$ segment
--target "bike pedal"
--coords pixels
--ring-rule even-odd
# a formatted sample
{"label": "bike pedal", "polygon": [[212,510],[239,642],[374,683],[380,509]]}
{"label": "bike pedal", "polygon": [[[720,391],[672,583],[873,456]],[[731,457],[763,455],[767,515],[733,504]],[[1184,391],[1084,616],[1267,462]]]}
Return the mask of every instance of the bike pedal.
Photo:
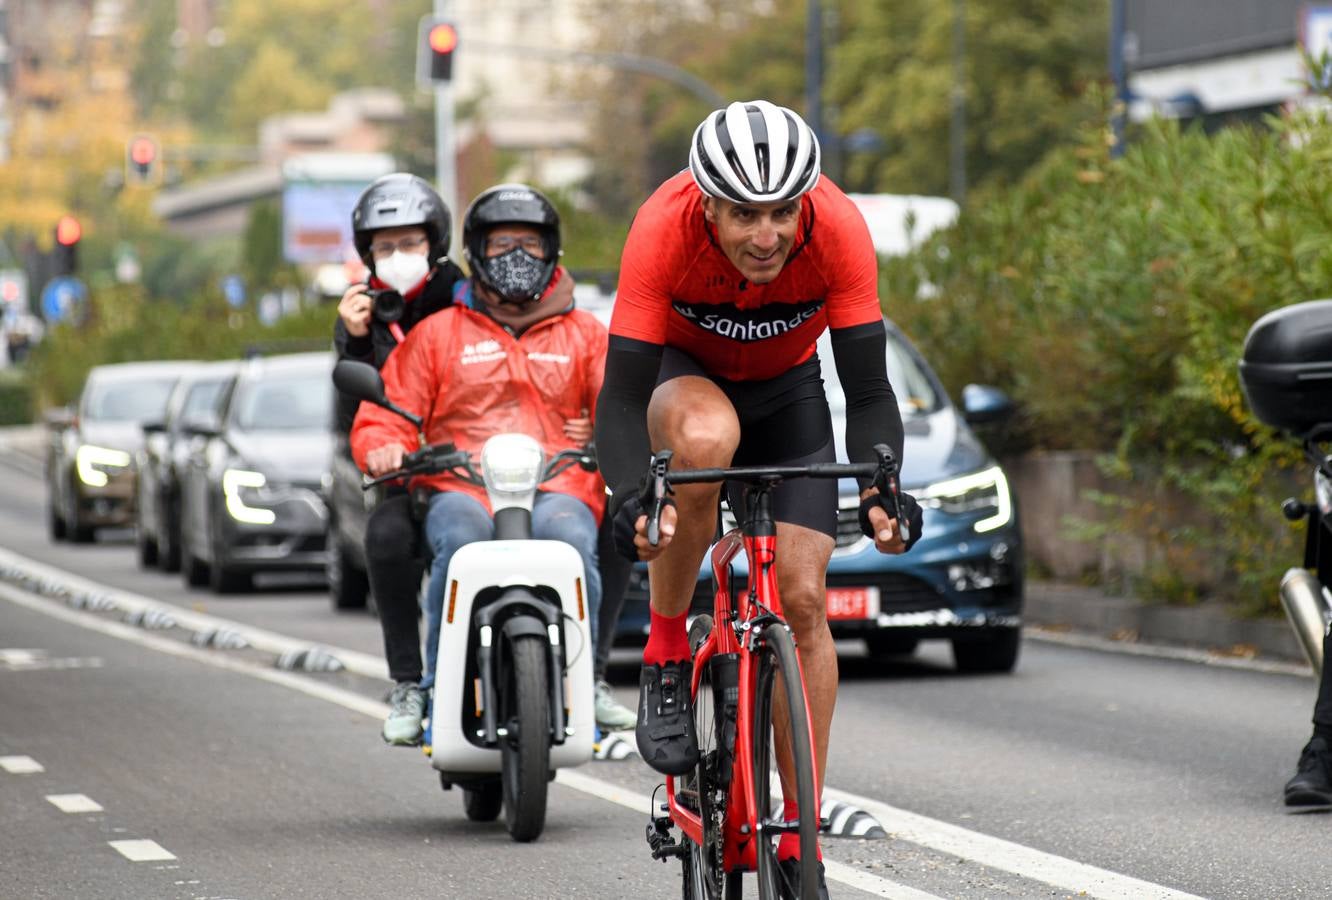
{"label": "bike pedal", "polygon": [[672,823],[669,817],[652,818],[646,829],[646,838],[653,858],[664,862],[670,857],[680,858],[683,854],[683,847],[669,833]]}

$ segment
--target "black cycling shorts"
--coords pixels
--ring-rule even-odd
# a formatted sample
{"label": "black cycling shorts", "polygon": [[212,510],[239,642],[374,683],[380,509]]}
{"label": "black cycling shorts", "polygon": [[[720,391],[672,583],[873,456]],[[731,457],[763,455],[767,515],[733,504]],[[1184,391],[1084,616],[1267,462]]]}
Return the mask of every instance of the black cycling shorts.
{"label": "black cycling shorts", "polygon": [[[737,466],[796,466],[836,461],[831,418],[817,355],[785,373],[766,381],[732,381],[707,374],[693,358],[673,347],[664,348],[657,385],[681,376],[704,377],[717,385],[731,402],[740,423],[741,439],[731,464]],[[836,536],[838,495],[837,480],[804,478],[781,482],[772,493],[774,519]],[[727,483],[727,493],[733,510],[740,511],[743,485]]]}

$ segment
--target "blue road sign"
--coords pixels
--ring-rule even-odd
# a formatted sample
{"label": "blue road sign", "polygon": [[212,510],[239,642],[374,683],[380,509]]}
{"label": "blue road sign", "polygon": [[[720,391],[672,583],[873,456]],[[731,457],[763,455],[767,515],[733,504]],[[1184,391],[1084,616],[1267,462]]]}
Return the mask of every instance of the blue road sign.
{"label": "blue road sign", "polygon": [[243,307],[246,301],[246,293],[243,279],[238,275],[229,275],[222,279],[222,290],[227,303],[234,308]]}
{"label": "blue road sign", "polygon": [[87,302],[87,288],[78,278],[71,276],[59,276],[50,280],[42,290],[40,306],[43,316],[48,323],[54,323],[64,321],[72,317],[77,306]]}

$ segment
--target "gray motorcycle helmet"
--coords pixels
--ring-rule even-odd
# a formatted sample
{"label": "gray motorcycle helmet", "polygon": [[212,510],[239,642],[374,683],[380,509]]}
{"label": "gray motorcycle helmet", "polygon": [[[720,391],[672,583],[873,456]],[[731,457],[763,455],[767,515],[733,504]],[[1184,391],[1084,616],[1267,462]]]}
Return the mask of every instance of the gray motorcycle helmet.
{"label": "gray motorcycle helmet", "polygon": [[[487,288],[503,294],[486,272],[485,239],[494,227],[507,224],[529,225],[537,229],[543,239],[545,255],[541,287],[533,296],[521,299],[538,299],[547,287],[558,265],[561,246],[559,214],[548,198],[539,191],[527,185],[516,183],[506,183],[489,188],[476,197],[468,207],[463,220],[463,250],[473,276]],[[521,298],[505,297],[515,301]]]}
{"label": "gray motorcycle helmet", "polygon": [[429,257],[432,263],[447,256],[451,238],[451,211],[428,182],[418,176],[407,173],[392,173],[376,179],[359,197],[352,214],[354,245],[360,257],[373,273],[374,265],[370,249],[374,233],[385,228],[419,226],[424,227],[430,242]]}

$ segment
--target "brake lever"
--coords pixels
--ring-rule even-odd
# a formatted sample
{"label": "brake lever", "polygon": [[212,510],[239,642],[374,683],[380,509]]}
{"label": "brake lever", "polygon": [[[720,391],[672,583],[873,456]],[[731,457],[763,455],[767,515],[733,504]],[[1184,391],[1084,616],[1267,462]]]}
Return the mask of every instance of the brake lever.
{"label": "brake lever", "polygon": [[879,467],[874,480],[874,486],[878,488],[880,495],[886,498],[885,509],[897,523],[899,534],[904,542],[910,542],[910,525],[902,515],[899,496],[900,490],[898,463],[891,449],[886,444],[876,444],[873,448],[878,458]]}
{"label": "brake lever", "polygon": [[664,505],[664,499],[668,490],[666,479],[673,452],[666,450],[652,456],[649,471],[652,481],[652,509],[647,525],[647,537],[650,545],[654,547],[659,546],[660,534],[660,518]]}

